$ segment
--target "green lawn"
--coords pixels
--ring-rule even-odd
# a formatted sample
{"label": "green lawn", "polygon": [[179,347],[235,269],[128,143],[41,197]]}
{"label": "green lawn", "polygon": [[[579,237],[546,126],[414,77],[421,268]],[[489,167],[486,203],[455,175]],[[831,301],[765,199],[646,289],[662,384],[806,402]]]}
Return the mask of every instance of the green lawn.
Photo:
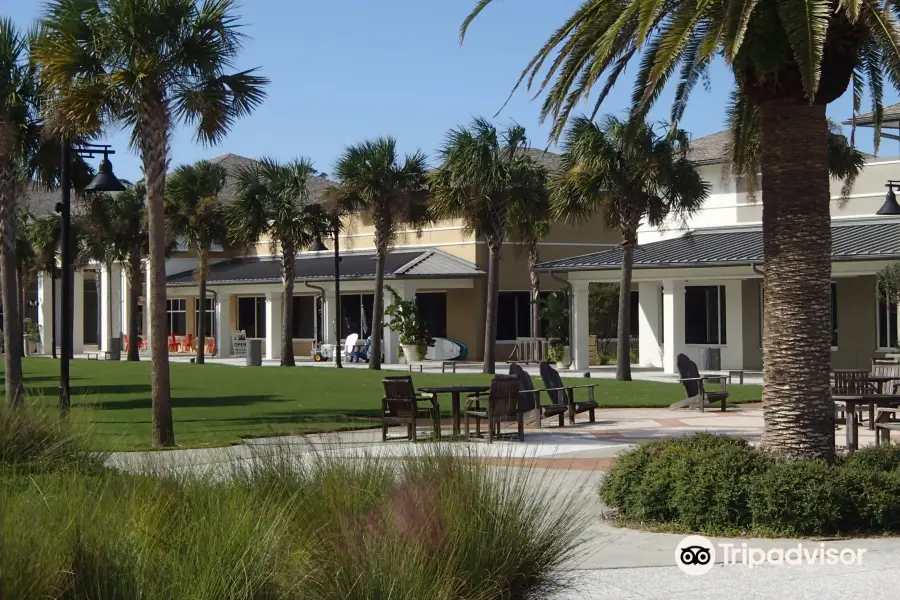
{"label": "green lawn", "polygon": [[[230,366],[171,363],[173,405],[176,439],[179,445],[190,447],[226,445],[243,438],[307,431],[323,431],[370,425],[380,406],[382,376],[396,372],[375,372],[359,369],[301,368],[241,368]],[[90,423],[91,446],[111,450],[147,448],[150,437],[150,361],[136,363],[77,360],[71,363],[73,403],[72,420],[77,423]],[[624,382],[594,379],[598,383],[597,398],[601,405],[609,407],[664,407],[684,397],[681,385],[640,381]],[[58,404],[58,361],[34,357],[24,362],[27,393],[30,404],[54,409]],[[462,384],[487,384],[489,376],[470,374],[417,374],[413,375],[416,386]],[[738,403],[760,400],[760,386],[730,386],[731,399]],[[449,414],[449,396],[441,408]]]}

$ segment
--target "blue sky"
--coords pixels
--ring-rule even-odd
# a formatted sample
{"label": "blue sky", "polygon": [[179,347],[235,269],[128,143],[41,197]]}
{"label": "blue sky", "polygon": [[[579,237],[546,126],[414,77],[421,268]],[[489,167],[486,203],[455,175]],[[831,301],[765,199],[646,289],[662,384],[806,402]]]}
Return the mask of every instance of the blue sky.
{"label": "blue sky", "polygon": [[[251,157],[270,156],[285,160],[298,156],[310,156],[318,169],[330,173],[344,146],[377,135],[395,135],[403,151],[424,150],[433,156],[449,128],[466,123],[473,116],[491,117],[502,105],[523,66],[549,34],[580,4],[580,0],[509,0],[490,6],[474,24],[462,48],[458,43],[458,27],[475,0],[327,0],[244,0],[240,9],[248,39],[238,67],[258,67],[272,80],[265,103],[252,115],[237,123],[228,137],[217,147],[206,147],[194,142],[191,131],[180,128],[172,140],[172,166],[231,152]],[[732,77],[721,64],[711,74],[712,91],[696,88],[682,124],[695,138],[721,129]],[[513,120],[525,125],[533,146],[543,148],[547,143],[547,127],[538,125],[540,101],[520,90],[496,120],[501,123]],[[119,150],[114,160],[117,175],[134,180],[140,177],[140,158],[127,149],[127,134],[113,130],[104,138]],[[628,105],[635,66],[623,76],[600,112],[621,114]],[[6,3],[2,11],[23,27],[40,16],[44,2],[35,0]],[[831,118],[841,121],[850,115],[850,100],[846,96],[828,107]],[[660,119],[667,117],[672,92],[668,90],[650,116]],[[871,150],[871,136],[865,129],[857,138],[862,149]],[[892,143],[885,142],[881,155],[897,154]],[[890,91],[885,103],[897,102],[897,92]]]}

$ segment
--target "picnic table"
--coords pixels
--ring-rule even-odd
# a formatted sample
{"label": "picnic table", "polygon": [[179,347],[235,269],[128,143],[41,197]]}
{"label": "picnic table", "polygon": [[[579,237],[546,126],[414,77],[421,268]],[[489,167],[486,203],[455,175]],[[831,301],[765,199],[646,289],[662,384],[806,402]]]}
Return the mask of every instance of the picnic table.
{"label": "picnic table", "polygon": [[874,374],[870,374],[867,379],[871,383],[877,384],[878,391],[879,395],[884,393],[884,384],[895,381],[900,381],[900,375]]}
{"label": "picnic table", "polygon": [[461,414],[460,401],[461,394],[480,394],[490,391],[490,386],[450,386],[436,386],[419,388],[419,391],[426,394],[430,394],[436,398],[438,394],[445,393],[450,393],[452,402],[451,409],[452,433],[453,437],[458,437],[460,433],[460,418]]}
{"label": "picnic table", "polygon": [[877,407],[900,407],[900,394],[867,394],[863,395],[834,395],[833,400],[837,406],[845,407],[846,423],[846,443],[847,451],[851,453],[858,449],[858,424],[856,411],[863,406],[868,406],[870,418],[870,429],[875,429],[875,415]]}

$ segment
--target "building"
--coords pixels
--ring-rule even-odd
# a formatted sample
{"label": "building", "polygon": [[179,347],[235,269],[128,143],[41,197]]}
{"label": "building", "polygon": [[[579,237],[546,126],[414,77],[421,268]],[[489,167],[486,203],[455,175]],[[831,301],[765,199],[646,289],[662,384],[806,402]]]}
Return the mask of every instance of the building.
{"label": "building", "polygon": [[[484,353],[484,318],[488,253],[485,242],[466,232],[461,221],[442,221],[418,231],[401,230],[386,262],[386,283],[403,298],[416,299],[435,336],[455,339],[467,345],[469,360],[481,360]],[[374,237],[372,224],[361,214],[346,217],[341,241],[341,315],[335,314],[332,252],[303,252],[296,257],[293,342],[297,357],[309,356],[314,342],[333,343],[334,319],[341,319],[341,337],[354,332],[364,338],[369,332],[374,285]],[[263,239],[246,255],[238,256],[221,251],[213,253],[208,281],[206,330],[216,336],[219,356],[229,356],[231,332],[244,330],[250,339],[261,339],[265,357],[278,359],[281,346],[281,284],[278,257],[274,256],[268,240]],[[75,276],[75,353],[119,335],[127,322],[127,281],[121,265],[114,265],[110,272],[98,265],[79,270]],[[501,258],[497,359],[507,358],[517,338],[533,336],[529,314],[529,282],[527,255],[522,244],[504,242]],[[187,251],[175,251],[167,262],[167,317],[169,334],[180,336],[196,333],[199,299],[194,273],[196,259]],[[611,248],[618,238],[597,219],[578,227],[557,225],[539,246],[542,260],[551,260]],[[40,276],[36,291],[38,319],[42,326],[43,349],[51,348],[52,286],[49,275]],[[224,165],[231,175],[219,200],[228,203],[233,193],[233,174],[252,159],[228,154],[212,160]],[[34,192],[31,211],[47,213],[56,202],[56,194]],[[384,330],[386,362],[396,362],[398,345],[397,334]],[[548,273],[541,275],[542,290],[550,291],[566,285]],[[552,169],[558,166],[558,156],[530,149],[537,159]],[[324,178],[310,180],[311,195],[316,201],[329,182]],[[140,308],[141,335],[149,333],[143,300]]]}
{"label": "building", "polygon": [[[763,250],[761,226],[762,197],[748,194],[742,181],[727,177],[723,165],[730,134],[724,131],[692,141],[692,156],[712,191],[706,203],[687,224],[671,222],[660,228],[642,227],[634,257],[634,288],[638,291],[640,365],[677,373],[675,358],[682,352],[701,364],[705,348],[719,349],[722,369],[762,369],[762,286]],[[900,257],[900,219],[874,216],[884,201],[886,180],[900,176],[900,160],[866,156],[867,162],[848,198],[841,199],[841,183],[833,180],[831,190],[832,237],[832,364],[834,368],[869,368],[872,357],[898,347],[898,307],[876,296],[876,272]],[[540,271],[565,275],[573,287],[573,368],[581,370],[588,368],[588,287],[591,282],[618,282],[622,250],[606,249],[562,259],[542,262]],[[885,128],[898,126],[900,105],[885,108]],[[871,114],[858,117],[857,125],[871,125]]]}

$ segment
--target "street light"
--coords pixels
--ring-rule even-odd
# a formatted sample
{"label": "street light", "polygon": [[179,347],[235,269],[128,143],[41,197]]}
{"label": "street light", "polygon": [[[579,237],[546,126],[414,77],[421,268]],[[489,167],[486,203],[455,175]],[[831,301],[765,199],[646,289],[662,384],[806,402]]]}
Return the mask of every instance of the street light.
{"label": "street light", "polygon": [[61,174],[61,202],[57,204],[56,209],[61,215],[62,273],[62,330],[59,392],[61,414],[67,414],[70,406],[70,376],[69,361],[73,357],[74,287],[71,229],[71,163],[73,154],[86,158],[94,158],[96,154],[103,154],[96,177],[85,188],[85,192],[112,192],[125,190],[125,185],[115,177],[108,156],[115,153],[109,145],[83,144],[75,147],[64,141],[62,145]]}
{"label": "street light", "polygon": [[900,215],[900,207],[893,189],[894,185],[900,187],[900,181],[896,180],[888,180],[886,186],[888,189],[884,203],[880,209],[876,213],[877,215],[884,216],[895,216]]}

